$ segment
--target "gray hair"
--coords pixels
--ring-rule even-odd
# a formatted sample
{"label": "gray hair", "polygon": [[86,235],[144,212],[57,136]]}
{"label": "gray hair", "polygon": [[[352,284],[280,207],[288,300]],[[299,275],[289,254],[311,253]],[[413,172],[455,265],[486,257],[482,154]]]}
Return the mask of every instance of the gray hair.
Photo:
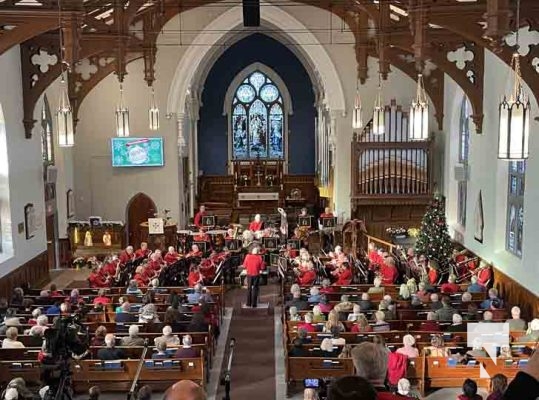
{"label": "gray hair", "polygon": [[366,293],[362,293],[361,298],[361,300],[366,301],[368,301],[370,298],[369,294],[365,292]]}
{"label": "gray hair", "polygon": [[408,334],[403,337],[403,343],[405,346],[409,346],[409,347],[413,346],[416,342],[415,338],[412,335]]}
{"label": "gray hair", "polygon": [[332,352],[334,349],[334,347],[331,339],[327,338],[323,339],[320,345],[320,349],[323,351]]}
{"label": "gray hair", "polygon": [[112,333],[108,333],[105,337],[105,343],[107,347],[114,347],[115,343],[115,335]]}
{"label": "gray hair", "polygon": [[130,337],[134,337],[138,336],[139,332],[139,326],[134,324],[131,324],[129,328],[129,335]]}
{"label": "gray hair", "polygon": [[313,296],[315,296],[319,294],[319,291],[318,287],[315,286],[310,289],[310,294]]}
{"label": "gray hair", "polygon": [[351,353],[353,362],[358,375],[370,381],[384,381],[387,372],[388,354],[387,350],[381,345],[369,342],[363,342],[353,348]]}
{"label": "gray hair", "polygon": [[184,335],[182,339],[182,345],[185,347],[190,347],[192,344],[192,337],[189,335]]}
{"label": "gray hair", "polygon": [[37,325],[42,326],[46,326],[48,323],[48,319],[47,315],[41,315],[37,318],[36,323]]}
{"label": "gray hair", "polygon": [[157,350],[162,352],[166,351],[167,347],[167,343],[166,340],[158,339],[156,339],[155,344]]}
{"label": "gray hair", "polygon": [[460,314],[456,313],[452,316],[453,325],[454,324],[461,324],[462,322],[462,316]]}

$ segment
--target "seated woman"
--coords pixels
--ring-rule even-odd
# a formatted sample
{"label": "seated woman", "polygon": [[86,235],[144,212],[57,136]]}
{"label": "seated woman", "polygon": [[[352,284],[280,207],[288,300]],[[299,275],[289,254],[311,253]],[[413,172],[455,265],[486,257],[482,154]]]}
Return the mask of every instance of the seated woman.
{"label": "seated woman", "polygon": [[331,310],[328,315],[328,320],[324,326],[323,331],[323,332],[328,333],[330,333],[333,327],[337,327],[338,328],[340,332],[344,332],[346,330],[344,325],[343,323],[339,321],[339,314],[336,310]]}
{"label": "seated woman", "polygon": [[424,347],[424,350],[427,356],[436,357],[448,357],[451,355],[449,349],[445,345],[443,337],[437,334],[431,337],[431,346]]}
{"label": "seated woman", "polygon": [[298,283],[302,286],[309,286],[313,284],[315,282],[316,278],[316,270],[315,272],[314,267],[311,262],[310,264],[306,266],[303,270],[299,271],[298,277],[297,279]]}
{"label": "seated woman", "polygon": [[361,314],[362,315],[360,306],[358,304],[354,304],[353,307],[353,309],[351,313],[349,313],[347,320],[353,322],[357,321],[357,320]]}
{"label": "seated woman", "polygon": [[292,321],[300,321],[302,320],[301,316],[298,312],[297,307],[293,306],[292,305],[289,309],[289,320]]}
{"label": "seated woman", "polygon": [[324,338],[326,339],[323,339],[320,345],[320,351],[314,353],[319,357],[327,357],[331,358],[334,357],[338,357],[339,353],[338,349],[336,349],[332,342],[332,339],[328,338]]}
{"label": "seated woman", "polygon": [[360,314],[357,319],[355,323],[351,328],[351,332],[357,333],[372,332],[372,328],[364,314]]}
{"label": "seated woman", "polygon": [[151,357],[153,359],[165,359],[170,358],[166,351],[167,349],[167,342],[158,338],[157,338],[155,342],[157,353],[153,353]]}
{"label": "seated woman", "polygon": [[328,313],[333,309],[333,305],[329,303],[329,302],[326,296],[324,295],[322,295],[320,299],[320,303],[318,305],[323,313]]}
{"label": "seated woman", "polygon": [[202,283],[204,278],[200,271],[199,267],[195,264],[191,264],[189,273],[188,278],[188,283],[189,287],[195,287],[195,285]]}
{"label": "seated woman", "polygon": [[138,286],[138,284],[136,280],[132,279],[133,280],[130,280],[128,288],[126,289],[126,293],[129,294],[139,295],[143,293],[142,292]]}
{"label": "seated woman", "polygon": [[417,348],[413,346],[417,343],[413,335],[408,334],[403,337],[403,347],[400,348],[396,350],[399,353],[405,355],[409,358],[415,358],[419,356],[419,352]]}
{"label": "seated woman", "polygon": [[308,298],[308,303],[318,303],[320,300],[320,295],[319,288],[315,286],[310,289],[310,295]]}
{"label": "seated woman", "polygon": [[304,318],[304,322],[297,325],[297,329],[304,329],[308,332],[311,333],[316,331],[315,327],[312,325],[313,321],[313,316],[311,312],[305,314]]}
{"label": "seated woman", "polygon": [[384,293],[384,289],[385,288],[381,287],[382,283],[382,278],[378,276],[374,279],[374,287],[370,287],[367,292],[370,296],[372,294],[376,294],[380,293],[382,294]]}
{"label": "seated woman", "polygon": [[385,315],[383,311],[378,311],[374,314],[375,318],[375,321],[373,329],[374,332],[377,332],[390,331],[390,327],[389,323],[385,321]]}
{"label": "seated woman", "polygon": [[18,336],[18,332],[17,328],[12,326],[13,327],[9,327],[6,331],[6,337],[2,342],[2,348],[8,349],[19,348],[23,348],[25,347],[23,343],[22,342],[17,340]]}
{"label": "seated woman", "polygon": [[326,316],[322,313],[321,308],[319,305],[315,305],[313,308],[313,322],[316,323],[325,322],[326,320]]}

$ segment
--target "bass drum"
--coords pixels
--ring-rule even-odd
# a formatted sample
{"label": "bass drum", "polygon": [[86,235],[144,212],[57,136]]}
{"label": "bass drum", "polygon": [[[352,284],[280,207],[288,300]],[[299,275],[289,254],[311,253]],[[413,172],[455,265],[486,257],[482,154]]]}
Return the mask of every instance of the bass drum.
{"label": "bass drum", "polygon": [[321,235],[319,231],[314,231],[309,233],[307,240],[308,246],[309,251],[311,255],[316,255],[320,254],[322,242],[321,241]]}

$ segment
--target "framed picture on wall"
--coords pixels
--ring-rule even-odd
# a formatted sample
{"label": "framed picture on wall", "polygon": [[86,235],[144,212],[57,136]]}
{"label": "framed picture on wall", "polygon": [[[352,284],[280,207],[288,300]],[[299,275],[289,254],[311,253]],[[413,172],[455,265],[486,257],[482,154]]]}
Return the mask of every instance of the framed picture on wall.
{"label": "framed picture on wall", "polygon": [[66,194],[66,198],[67,202],[66,201],[67,207],[67,219],[72,218],[75,216],[74,203],[74,194],[72,189],[68,189]]}
{"label": "framed picture on wall", "polygon": [[27,240],[32,238],[35,234],[37,229],[36,222],[36,218],[34,205],[31,203],[27,203],[24,208],[25,226],[26,238]]}

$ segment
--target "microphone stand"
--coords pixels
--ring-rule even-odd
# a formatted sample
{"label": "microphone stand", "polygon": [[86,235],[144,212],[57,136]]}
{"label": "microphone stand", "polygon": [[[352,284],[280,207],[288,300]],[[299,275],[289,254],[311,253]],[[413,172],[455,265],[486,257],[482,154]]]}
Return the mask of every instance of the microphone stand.
{"label": "microphone stand", "polygon": [[144,347],[137,369],[137,370],[132,383],[131,386],[130,390],[127,394],[127,400],[130,400],[134,398],[135,389],[143,366],[148,349],[149,340],[145,338]]}
{"label": "microphone stand", "polygon": [[224,372],[221,382],[221,384],[225,386],[225,395],[222,400],[230,400],[231,373],[231,368],[234,350],[235,344],[235,340],[233,337],[230,341],[229,348],[229,353],[227,367],[225,371]]}

